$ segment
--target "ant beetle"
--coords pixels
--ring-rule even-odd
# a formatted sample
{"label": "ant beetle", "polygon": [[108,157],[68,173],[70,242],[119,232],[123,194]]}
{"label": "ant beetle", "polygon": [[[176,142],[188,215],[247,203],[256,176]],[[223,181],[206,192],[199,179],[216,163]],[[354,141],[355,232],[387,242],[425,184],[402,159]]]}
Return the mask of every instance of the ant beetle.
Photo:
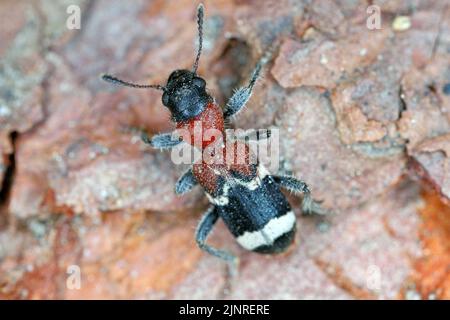
{"label": "ant beetle", "polygon": [[[211,165],[202,160],[194,163],[190,169],[186,171],[176,183],[175,192],[179,195],[186,193],[198,184],[202,186],[211,204],[201,220],[196,231],[196,241],[201,249],[229,263],[235,269],[237,265],[237,258],[229,253],[207,245],[206,240],[218,218],[222,218],[230,231],[242,247],[248,250],[264,254],[280,253],[286,250],[294,240],[296,229],[296,217],[281,190],[283,188],[296,193],[303,193],[302,212],[306,214],[326,214],[327,212],[311,197],[310,190],[305,182],[288,175],[271,175],[262,164],[219,164]],[[163,91],[162,102],[171,112],[172,119],[177,125],[177,129],[186,129],[193,135],[194,122],[200,122],[204,128],[213,128],[225,134],[225,121],[243,109],[250,97],[263,65],[268,61],[267,57],[261,58],[254,70],[248,85],[236,90],[227,103],[224,109],[217,105],[214,100],[206,91],[206,81],[196,73],[202,49],[204,8],[200,3],[197,12],[197,19],[199,38],[199,44],[196,58],[192,70],[176,70],[171,73],[165,86],[136,84],[124,81],[110,75],[103,75],[102,79],[109,82],[136,88],[151,88]],[[174,133],[164,133],[152,137],[142,134],[142,140],[154,148],[168,149],[185,142],[182,138],[174,139]],[[202,142],[200,149],[205,150],[210,143]],[[224,153],[229,151],[228,143]],[[239,142],[230,145],[234,148]],[[244,148],[244,152],[248,153],[248,148]],[[258,134],[255,140],[259,140]]]}

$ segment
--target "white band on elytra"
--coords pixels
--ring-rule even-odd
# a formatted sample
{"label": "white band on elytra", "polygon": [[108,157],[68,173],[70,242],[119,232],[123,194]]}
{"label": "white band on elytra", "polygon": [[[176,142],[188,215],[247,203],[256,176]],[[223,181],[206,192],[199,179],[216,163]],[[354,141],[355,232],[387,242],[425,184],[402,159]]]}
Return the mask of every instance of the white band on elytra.
{"label": "white band on elytra", "polygon": [[294,227],[296,219],[295,215],[292,211],[288,211],[285,215],[275,218],[271,219],[262,229],[256,231],[250,232],[247,231],[236,239],[239,244],[243,247],[248,250],[252,250],[257,248],[261,246],[269,246],[273,244],[275,240],[284,234],[292,230]]}

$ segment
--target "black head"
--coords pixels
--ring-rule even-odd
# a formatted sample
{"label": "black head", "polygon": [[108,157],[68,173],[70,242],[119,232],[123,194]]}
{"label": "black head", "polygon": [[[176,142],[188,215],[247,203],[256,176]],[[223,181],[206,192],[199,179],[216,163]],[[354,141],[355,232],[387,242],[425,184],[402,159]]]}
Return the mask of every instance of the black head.
{"label": "black head", "polygon": [[167,84],[165,88],[166,89],[162,97],[162,103],[170,110],[175,121],[180,121],[187,120],[196,116],[204,110],[210,98],[206,91],[206,84],[205,80],[189,70],[176,70],[169,76]]}
{"label": "black head", "polygon": [[162,103],[171,111],[173,120],[177,121],[182,121],[190,119],[196,116],[202,112],[211,98],[206,92],[206,84],[205,80],[197,75],[197,70],[202,48],[203,32],[203,20],[204,12],[203,5],[200,4],[197,11],[197,19],[199,35],[199,43],[198,52],[193,67],[193,71],[185,70],[177,70],[172,72],[168,79],[166,86],[156,85],[143,85],[127,82],[110,75],[103,75],[102,79],[109,82],[137,88],[153,88],[164,91],[162,98]]}

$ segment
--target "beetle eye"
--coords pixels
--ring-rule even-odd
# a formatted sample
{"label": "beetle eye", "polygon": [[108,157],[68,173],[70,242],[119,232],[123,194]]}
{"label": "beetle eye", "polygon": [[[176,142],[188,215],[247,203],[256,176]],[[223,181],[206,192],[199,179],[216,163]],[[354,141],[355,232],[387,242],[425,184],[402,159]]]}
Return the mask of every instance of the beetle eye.
{"label": "beetle eye", "polygon": [[196,87],[201,88],[205,88],[206,84],[205,80],[201,78],[197,77],[193,79],[193,83]]}
{"label": "beetle eye", "polygon": [[169,94],[166,92],[164,92],[162,96],[162,101],[163,105],[168,106],[169,102]]}

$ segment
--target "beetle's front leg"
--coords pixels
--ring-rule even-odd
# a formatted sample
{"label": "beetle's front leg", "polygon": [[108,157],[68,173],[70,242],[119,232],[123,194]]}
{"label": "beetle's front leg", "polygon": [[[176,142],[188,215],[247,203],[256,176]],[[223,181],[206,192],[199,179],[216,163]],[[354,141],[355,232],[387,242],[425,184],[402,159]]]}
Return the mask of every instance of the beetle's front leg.
{"label": "beetle's front leg", "polygon": [[143,142],[150,145],[155,148],[166,149],[172,148],[173,147],[181,143],[182,143],[182,138],[177,136],[177,134],[173,132],[169,133],[165,133],[152,136],[151,138],[144,132],[141,133],[141,138]]}
{"label": "beetle's front leg", "polygon": [[329,211],[321,207],[319,202],[317,202],[312,198],[310,189],[307,184],[303,181],[291,176],[273,176],[273,179],[282,187],[286,188],[286,189],[296,193],[303,193],[302,206],[302,214],[312,214],[325,215],[330,213]]}
{"label": "beetle's front leg", "polygon": [[246,104],[250,98],[252,94],[253,88],[257,80],[260,76],[261,69],[268,60],[268,56],[263,56],[258,62],[254,70],[253,70],[251,78],[247,86],[237,89],[230,98],[226,105],[224,112],[224,118],[228,118],[236,114],[243,109]]}

